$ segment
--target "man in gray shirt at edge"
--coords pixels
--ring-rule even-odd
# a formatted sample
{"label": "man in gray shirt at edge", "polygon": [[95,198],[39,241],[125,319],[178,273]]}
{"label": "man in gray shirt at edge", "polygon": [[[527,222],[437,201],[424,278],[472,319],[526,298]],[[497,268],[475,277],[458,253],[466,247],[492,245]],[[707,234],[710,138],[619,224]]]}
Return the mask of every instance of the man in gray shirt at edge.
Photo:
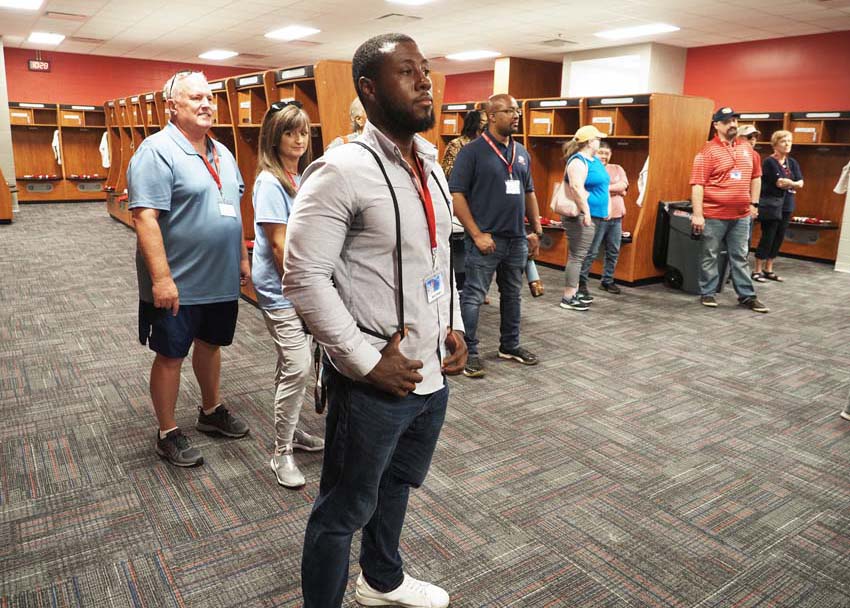
{"label": "man in gray shirt at edge", "polygon": [[[445,414],[449,390],[444,375],[462,372],[467,357],[457,293],[450,278],[451,197],[433,145],[416,134],[433,127],[434,117],[429,64],[414,41],[404,34],[386,34],[370,39],[358,48],[352,61],[355,86],[369,120],[357,142],[332,148],[305,171],[288,228],[284,264],[283,290],[329,357],[323,378],[328,397],[325,452],[319,492],[307,525],[302,560],[302,587],[305,608],[340,607],[348,578],[350,544],[354,532],[363,528],[360,562],[362,571],[355,585],[355,598],[361,604],[436,608],[449,606],[449,595],[438,586],[416,580],[404,572],[398,548],[410,489],[424,482]],[[357,143],[364,143],[380,157],[398,201],[398,224],[390,191],[375,157]],[[399,232],[403,264],[397,258],[397,228]]]}

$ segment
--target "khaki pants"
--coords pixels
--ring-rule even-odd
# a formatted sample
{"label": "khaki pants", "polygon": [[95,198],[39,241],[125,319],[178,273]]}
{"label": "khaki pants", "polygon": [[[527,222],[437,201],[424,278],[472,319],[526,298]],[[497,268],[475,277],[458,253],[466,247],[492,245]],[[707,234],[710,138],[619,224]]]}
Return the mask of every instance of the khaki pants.
{"label": "khaki pants", "polygon": [[305,333],[302,322],[293,308],[262,311],[267,328],[274,341],[278,356],[275,374],[275,396],[274,405],[276,450],[292,443],[295,429],[298,422],[310,373],[312,358],[312,336]]}

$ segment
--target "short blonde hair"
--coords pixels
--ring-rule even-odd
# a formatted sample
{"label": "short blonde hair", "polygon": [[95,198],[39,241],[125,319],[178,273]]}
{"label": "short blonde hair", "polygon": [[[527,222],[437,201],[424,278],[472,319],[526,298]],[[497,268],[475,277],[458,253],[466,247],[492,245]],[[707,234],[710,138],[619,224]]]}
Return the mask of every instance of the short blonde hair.
{"label": "short blonde hair", "polygon": [[772,146],[776,146],[779,141],[784,138],[787,137],[793,140],[793,135],[790,131],[784,130],[778,130],[773,133],[770,140]]}

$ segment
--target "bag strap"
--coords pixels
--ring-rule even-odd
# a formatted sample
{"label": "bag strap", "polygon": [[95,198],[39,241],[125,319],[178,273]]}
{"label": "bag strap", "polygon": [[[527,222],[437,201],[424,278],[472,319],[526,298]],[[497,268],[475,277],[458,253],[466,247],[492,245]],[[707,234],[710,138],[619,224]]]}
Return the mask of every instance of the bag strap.
{"label": "bag strap", "polygon": [[[398,299],[397,306],[399,313],[399,322],[398,331],[403,337],[404,323],[403,262],[402,257],[400,212],[397,197],[382,161],[377,153],[369,146],[358,139],[349,143],[359,145],[370,153],[378,165],[381,171],[391,195],[394,207],[396,234],[396,247],[398,282]],[[449,237],[450,302],[449,331],[453,326],[453,311],[454,277],[453,262],[451,252],[451,231]],[[450,200],[443,189],[433,170],[431,174],[446,203],[450,219],[452,215]],[[388,341],[392,338],[358,325],[358,327],[363,333]]]}
{"label": "bag strap", "polygon": [[[393,204],[395,217],[396,239],[396,247],[398,283],[397,288],[398,332],[403,338],[405,325],[404,306],[403,267],[401,236],[400,211],[396,194],[393,188],[383,163],[378,155],[372,148],[361,141],[356,140],[349,143],[360,146],[366,150],[372,155],[379,167],[390,192]],[[391,338],[377,333],[359,326],[361,330],[370,335],[389,341]]]}

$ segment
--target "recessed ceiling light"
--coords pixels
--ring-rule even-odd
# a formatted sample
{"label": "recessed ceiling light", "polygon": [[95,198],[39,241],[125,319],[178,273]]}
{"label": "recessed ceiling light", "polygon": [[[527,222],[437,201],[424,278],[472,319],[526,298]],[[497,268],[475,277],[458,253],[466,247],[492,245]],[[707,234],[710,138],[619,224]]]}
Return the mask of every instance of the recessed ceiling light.
{"label": "recessed ceiling light", "polygon": [[239,54],[237,52],[226,50],[211,50],[206,52],[199,55],[198,57],[202,59],[211,60],[223,60],[231,58],[236,56]]}
{"label": "recessed ceiling light", "polygon": [[320,32],[321,30],[309,27],[296,25],[292,25],[269,32],[264,35],[265,37],[278,40],[289,41],[306,37]]}
{"label": "recessed ceiling light", "polygon": [[53,45],[59,45],[65,38],[65,36],[61,34],[41,32],[32,32],[27,41],[31,43]]}
{"label": "recessed ceiling light", "polygon": [[44,0],[0,0],[0,8],[7,8],[29,10],[35,10],[39,9],[43,1]]}
{"label": "recessed ceiling light", "polygon": [[433,0],[386,0],[387,2],[395,4],[407,5],[412,6],[418,6],[430,3]]}
{"label": "recessed ceiling light", "polygon": [[482,59],[498,57],[502,54],[499,52],[483,50],[474,50],[472,51],[468,51],[446,55],[447,59],[459,61],[464,61]]}
{"label": "recessed ceiling light", "polygon": [[654,23],[639,26],[613,29],[595,33],[595,36],[611,40],[616,40],[642,37],[651,35],[678,31],[680,27],[662,23]]}

